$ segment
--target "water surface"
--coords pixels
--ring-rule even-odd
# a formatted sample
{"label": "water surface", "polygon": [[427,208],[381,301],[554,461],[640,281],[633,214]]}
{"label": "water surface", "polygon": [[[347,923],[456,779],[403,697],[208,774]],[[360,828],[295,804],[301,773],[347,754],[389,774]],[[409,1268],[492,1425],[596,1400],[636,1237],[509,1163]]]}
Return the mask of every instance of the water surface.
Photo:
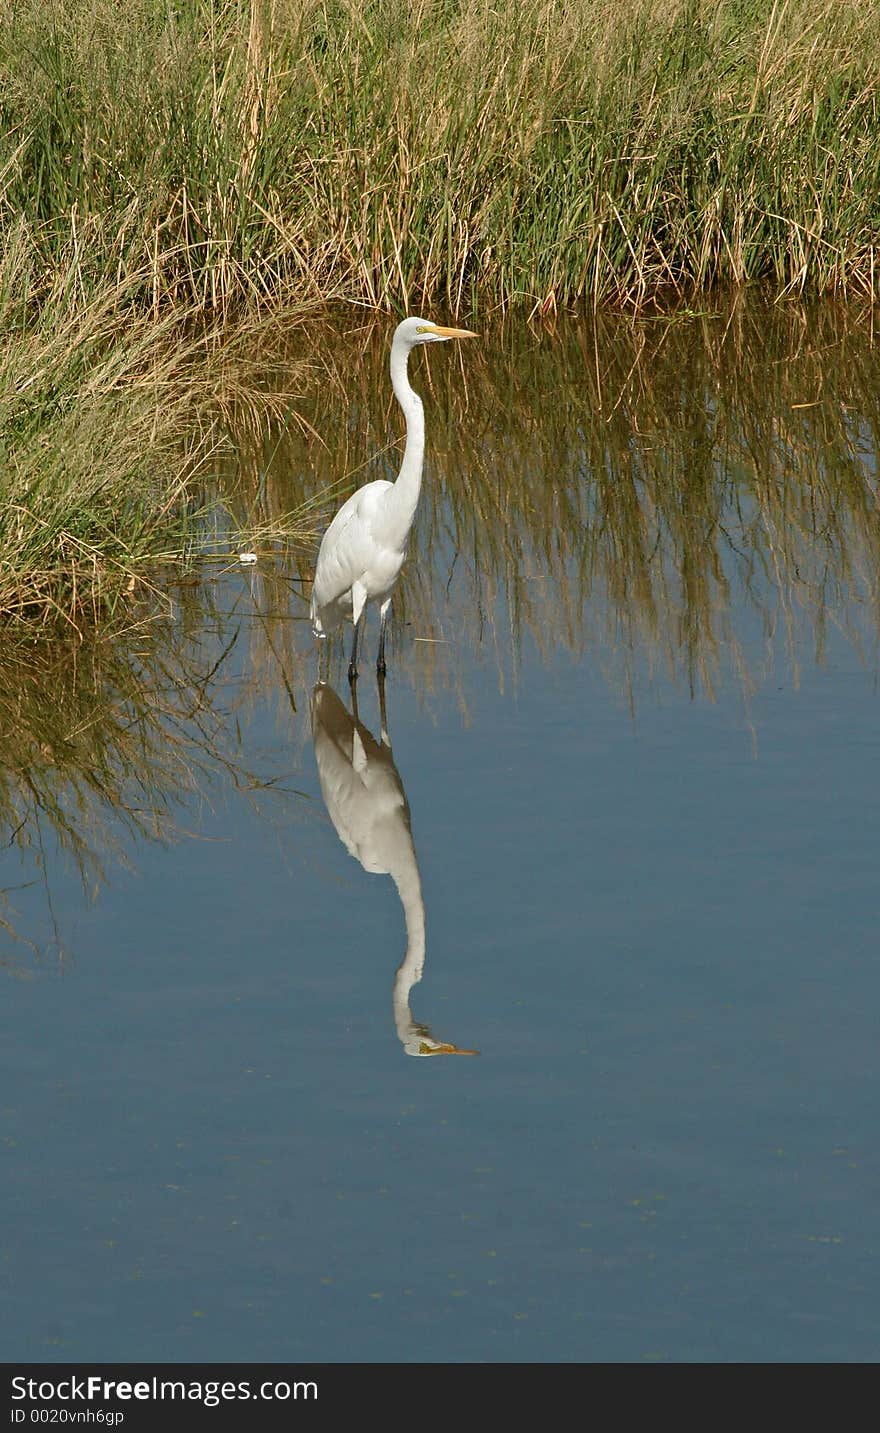
{"label": "water surface", "polygon": [[[309,555],[275,553],[170,589],[174,614],[107,644],[58,645],[5,659],[0,679],[3,930],[3,1345],[7,1360],[330,1361],[873,1360],[877,1358],[878,806],[878,362],[870,326],[850,310],[747,307],[667,320],[491,329],[479,344],[412,363],[427,409],[429,462],[423,503],[393,621],[383,723],[369,626],[355,713],[338,643],[322,675],[306,621]],[[229,504],[260,520],[395,468],[398,423],[385,372],[386,332],[345,320],[326,330],[277,377],[302,417],[261,434],[242,420]]]}

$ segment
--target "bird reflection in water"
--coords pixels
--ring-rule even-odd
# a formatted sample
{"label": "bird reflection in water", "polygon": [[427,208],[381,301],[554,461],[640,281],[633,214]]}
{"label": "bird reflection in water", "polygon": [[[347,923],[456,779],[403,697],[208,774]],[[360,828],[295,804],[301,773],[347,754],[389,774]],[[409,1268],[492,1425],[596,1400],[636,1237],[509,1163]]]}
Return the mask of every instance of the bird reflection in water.
{"label": "bird reflection in water", "polygon": [[384,683],[379,683],[381,733],[379,742],[358,718],[356,687],[352,686],[352,712],[348,710],[330,685],[320,681],[313,690],[311,704],[312,732],[321,790],[330,818],[343,844],[368,872],[392,875],[404,910],[407,942],[405,955],[394,976],[393,1007],[397,1033],[406,1054],[417,1056],[478,1054],[435,1039],[426,1026],[413,1020],[409,1002],[411,988],[422,978],[425,958],[425,915],[420,876],[412,835],[410,812],[401,778],[394,762],[387,728]]}

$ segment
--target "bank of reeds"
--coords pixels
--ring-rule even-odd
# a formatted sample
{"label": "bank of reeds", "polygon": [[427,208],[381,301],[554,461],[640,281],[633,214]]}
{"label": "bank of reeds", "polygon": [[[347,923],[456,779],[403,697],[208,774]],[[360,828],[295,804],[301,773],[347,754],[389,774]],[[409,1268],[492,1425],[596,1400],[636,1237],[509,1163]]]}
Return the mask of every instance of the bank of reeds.
{"label": "bank of reeds", "polygon": [[355,299],[381,308],[441,302],[456,309],[509,302],[643,304],[658,295],[766,279],[778,290],[877,293],[876,253],[880,219],[880,11],[861,0],[367,0],[189,0],[15,0],[0,16],[0,227],[22,219],[41,262],[51,267],[73,243],[85,280],[139,276],[144,304],[222,309],[276,303],[279,297]]}
{"label": "bank of reeds", "polygon": [[[0,261],[0,620],[29,632],[55,622],[81,630],[125,608],[135,620],[157,605],[150,599],[158,563],[235,554],[236,526],[212,479],[228,453],[227,414],[240,411],[243,393],[252,419],[290,401],[283,389],[254,403],[248,328],[229,334],[187,307],[168,308],[157,316],[139,306],[139,275],[86,285],[71,247],[55,271],[40,268],[22,222],[9,233]],[[272,354],[259,350],[260,381]],[[296,533],[297,520],[277,523],[279,531]],[[300,519],[304,540],[312,534],[307,514]]]}

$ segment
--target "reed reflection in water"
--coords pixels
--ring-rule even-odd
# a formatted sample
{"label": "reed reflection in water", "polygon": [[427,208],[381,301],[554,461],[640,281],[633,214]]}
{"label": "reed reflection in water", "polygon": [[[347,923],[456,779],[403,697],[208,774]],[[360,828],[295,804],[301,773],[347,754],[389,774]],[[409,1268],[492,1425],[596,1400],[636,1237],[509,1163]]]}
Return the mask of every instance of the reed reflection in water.
{"label": "reed reflection in water", "polygon": [[412,834],[410,810],[400,775],[394,762],[387,725],[384,682],[379,681],[381,733],[378,742],[358,716],[356,684],[352,686],[352,712],[347,709],[331,686],[320,682],[313,691],[311,703],[313,742],[321,791],[330,819],[343,845],[367,872],[391,875],[403,908],[406,931],[406,951],[395,975],[393,990],[394,1025],[405,1053],[412,1056],[473,1055],[479,1052],[435,1039],[427,1026],[414,1020],[410,1007],[410,992],[423,976],[426,948],[425,911],[420,873]]}
{"label": "reed reflection in water", "polygon": [[[481,645],[504,666],[510,641],[514,664],[526,633],[547,656],[561,646],[577,658],[589,651],[629,700],[643,675],[661,674],[711,697],[728,677],[750,692],[762,679],[764,663],[745,653],[755,621],[796,679],[803,642],[821,662],[828,623],[840,625],[859,648],[880,628],[880,526],[877,503],[880,366],[869,317],[833,306],[766,305],[754,301],[699,314],[637,320],[609,315],[537,329],[510,318],[468,351],[467,364],[416,357],[411,378],[430,403],[432,419],[422,501],[395,605],[392,636],[425,683],[450,672],[457,644]],[[252,512],[267,521],[328,490],[327,515],[356,484],[397,473],[402,432],[385,373],[388,324],[352,327],[311,331],[312,352],[322,354],[322,383],[296,405],[300,423],[254,444],[253,434],[241,436],[243,492]]]}
{"label": "reed reflection in water", "polygon": [[[283,772],[262,767],[239,722],[265,689],[266,671],[257,664],[243,681],[237,667],[243,619],[215,609],[212,585],[173,589],[174,613],[141,611],[135,624],[99,637],[46,640],[26,646],[9,646],[0,659],[0,829],[6,854],[0,884],[0,930],[5,936],[0,963],[16,965],[22,952],[67,954],[64,903],[53,900],[53,887],[65,871],[72,871],[87,900],[94,901],[114,870],[136,867],[142,842],[170,845],[198,833],[200,804],[233,792],[268,818],[290,794]],[[273,644],[273,626],[262,622],[263,643]],[[285,696],[276,661],[272,679]]]}

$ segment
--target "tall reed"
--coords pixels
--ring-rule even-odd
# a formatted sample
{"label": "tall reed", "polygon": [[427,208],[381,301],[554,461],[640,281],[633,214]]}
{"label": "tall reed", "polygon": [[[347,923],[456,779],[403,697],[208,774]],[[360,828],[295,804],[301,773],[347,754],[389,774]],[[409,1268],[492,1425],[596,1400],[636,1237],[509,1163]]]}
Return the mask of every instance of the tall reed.
{"label": "tall reed", "polygon": [[0,16],[0,231],[21,218],[42,265],[52,267],[73,243],[84,280],[139,277],[142,302],[156,310],[182,303],[217,309],[337,296],[383,307],[443,302],[455,310],[489,304],[647,303],[661,295],[762,279],[785,291],[877,293],[877,243],[880,226],[880,131],[876,78],[880,70],[880,11],[858,0],[434,0],[189,0],[16,0]]}

